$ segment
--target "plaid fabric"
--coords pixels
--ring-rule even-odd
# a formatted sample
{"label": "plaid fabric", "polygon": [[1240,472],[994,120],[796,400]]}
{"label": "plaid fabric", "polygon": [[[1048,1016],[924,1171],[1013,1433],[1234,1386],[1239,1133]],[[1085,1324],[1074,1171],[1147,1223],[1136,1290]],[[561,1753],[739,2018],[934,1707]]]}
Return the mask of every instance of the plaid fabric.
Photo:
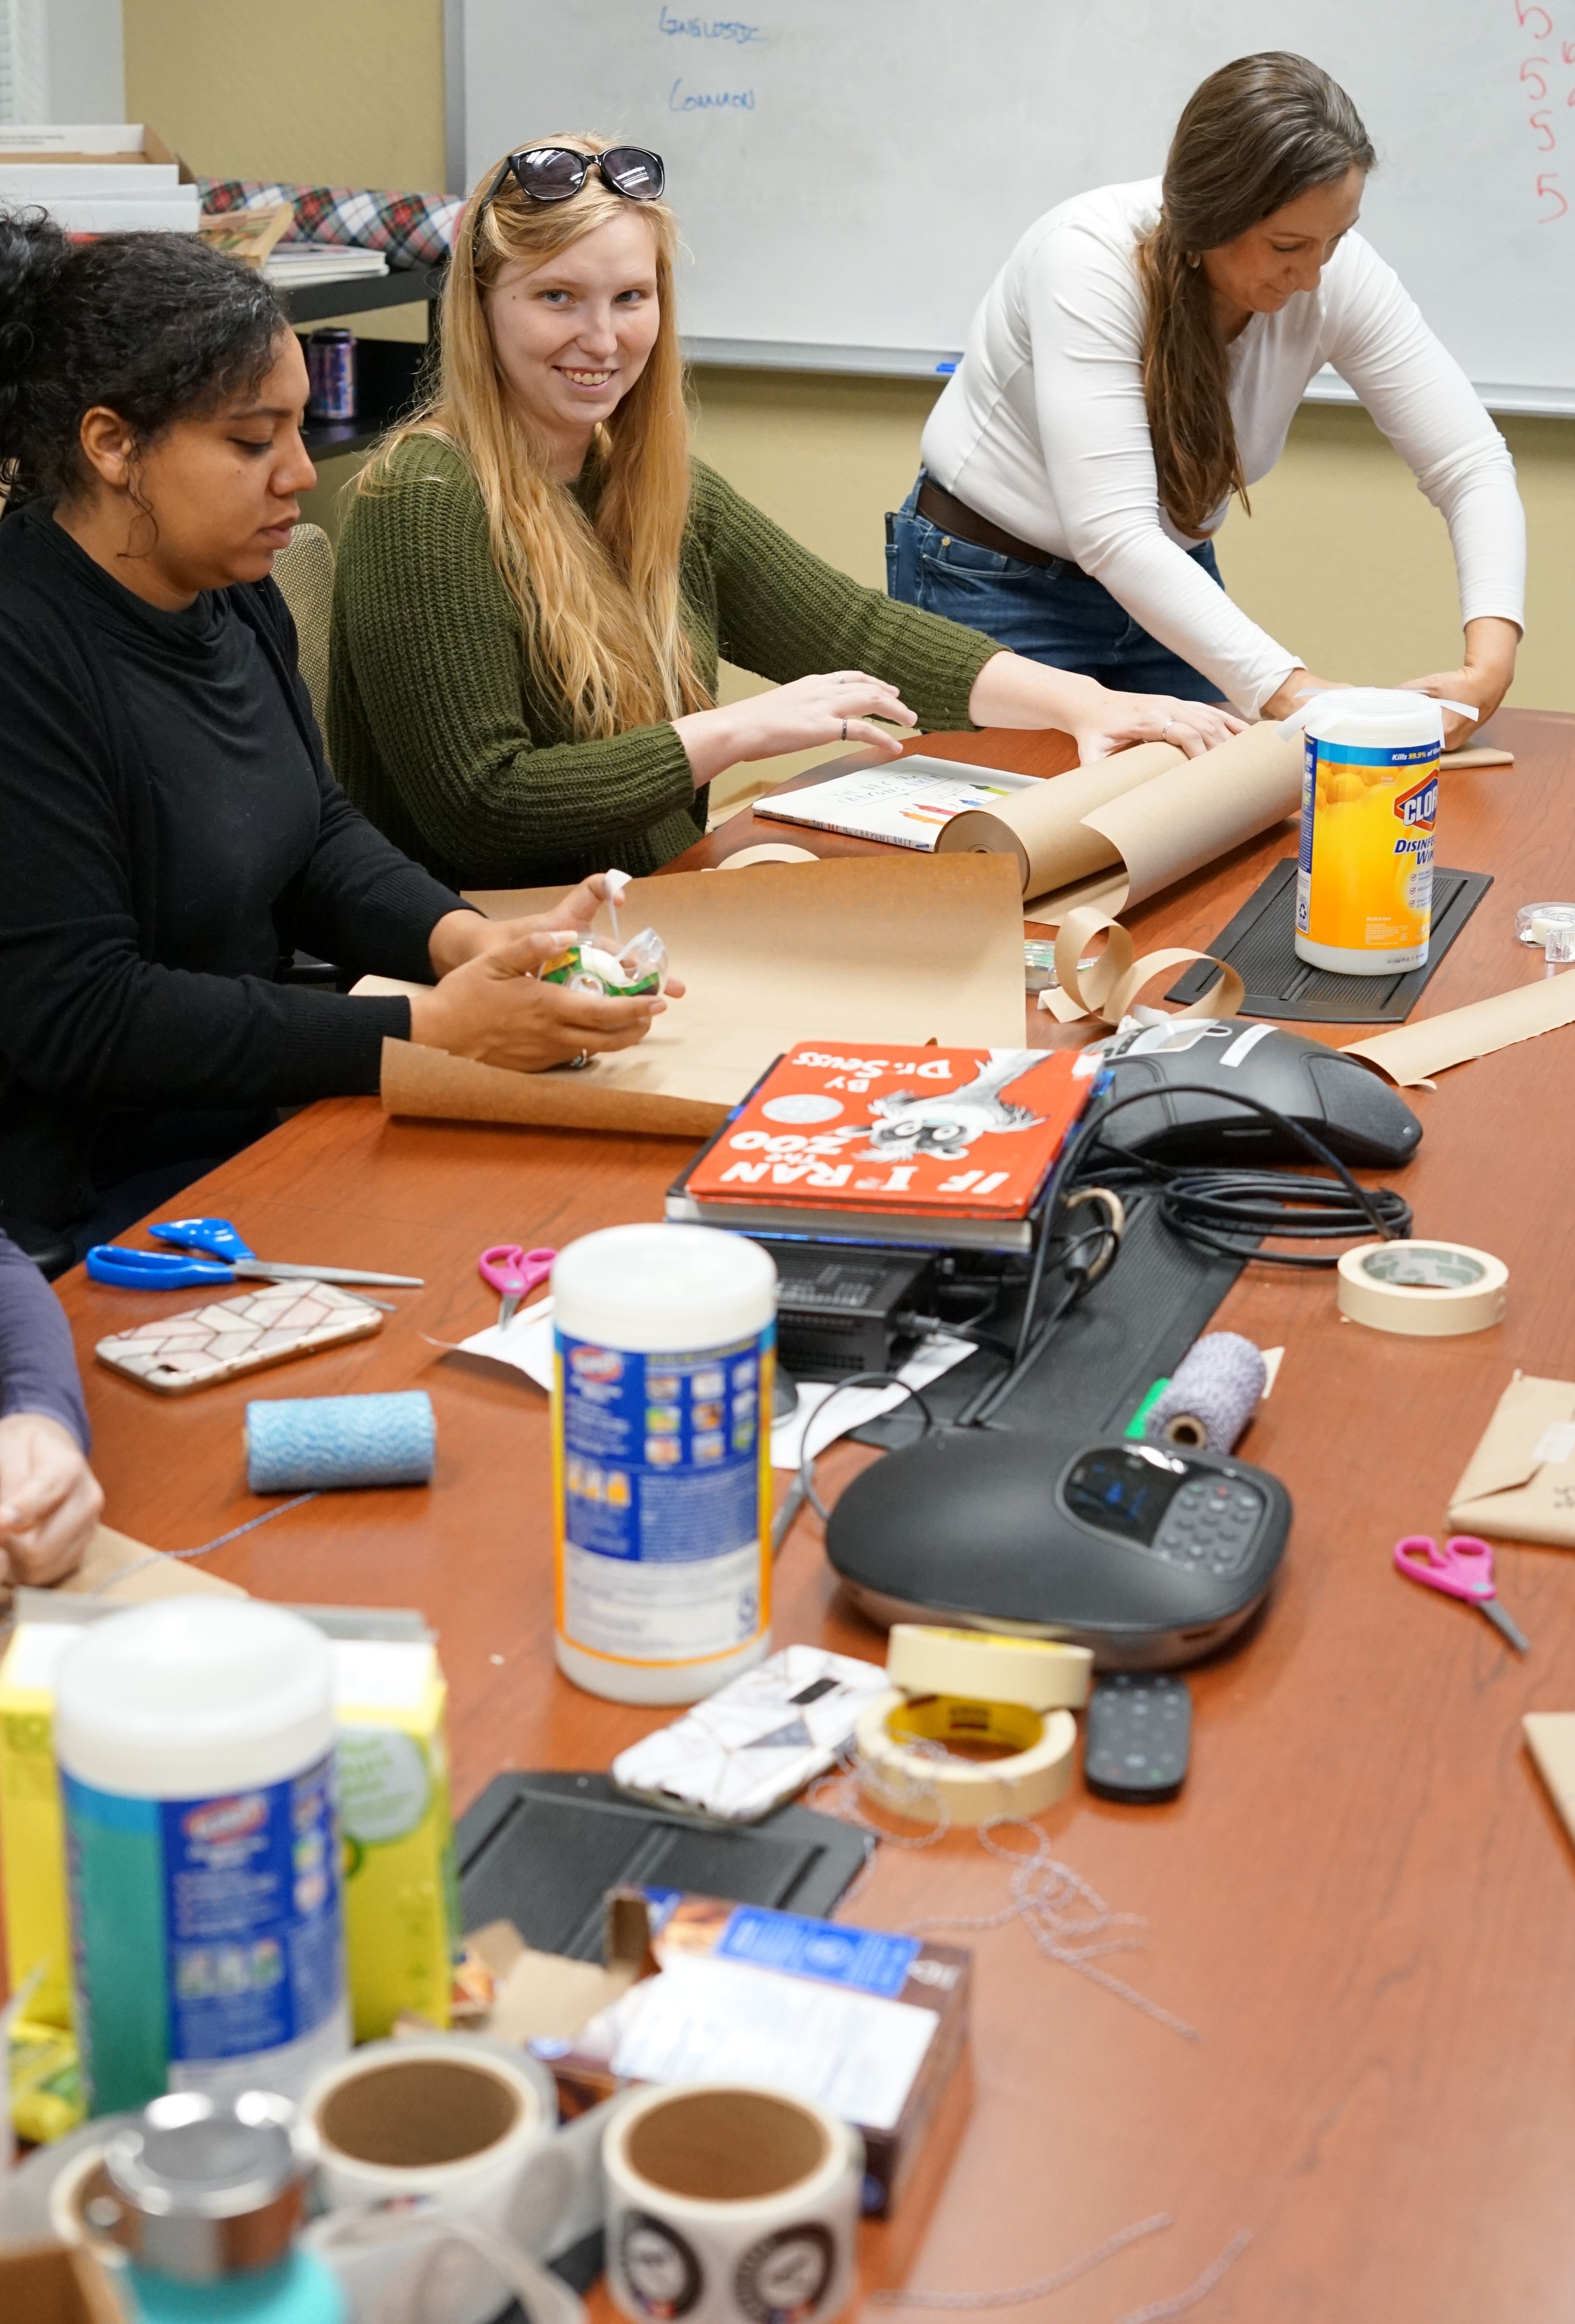
{"label": "plaid fabric", "polygon": [[202,208],[210,214],[287,201],[294,208],[294,220],[281,239],[285,242],[309,241],[352,244],[383,252],[392,269],[440,264],[448,258],[464,204],[461,198],[447,196],[357,190],[253,181],[198,180]]}

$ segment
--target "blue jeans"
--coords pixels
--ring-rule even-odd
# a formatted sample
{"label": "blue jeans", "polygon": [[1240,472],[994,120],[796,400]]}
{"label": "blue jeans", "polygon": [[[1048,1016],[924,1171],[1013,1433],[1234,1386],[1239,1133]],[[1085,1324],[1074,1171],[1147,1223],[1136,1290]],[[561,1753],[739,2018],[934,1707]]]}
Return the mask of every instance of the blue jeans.
{"label": "blue jeans", "polygon": [[[1226,699],[1217,687],[1138,624],[1103,586],[1061,559],[1041,567],[959,540],[916,513],[917,482],[901,511],[887,517],[887,584],[889,595],[982,632],[1016,653],[1091,678],[1113,689],[1216,702]],[[1223,587],[1211,541],[1187,552],[1217,585]]]}

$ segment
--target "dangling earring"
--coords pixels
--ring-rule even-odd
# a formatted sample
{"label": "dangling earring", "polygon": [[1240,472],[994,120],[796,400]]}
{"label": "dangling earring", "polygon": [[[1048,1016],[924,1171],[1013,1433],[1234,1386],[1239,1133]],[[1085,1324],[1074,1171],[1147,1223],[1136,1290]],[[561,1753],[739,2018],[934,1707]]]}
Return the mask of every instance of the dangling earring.
{"label": "dangling earring", "polygon": [[1201,265],[1201,254],[1191,252],[1184,253],[1185,263],[1190,269],[1195,270]]}

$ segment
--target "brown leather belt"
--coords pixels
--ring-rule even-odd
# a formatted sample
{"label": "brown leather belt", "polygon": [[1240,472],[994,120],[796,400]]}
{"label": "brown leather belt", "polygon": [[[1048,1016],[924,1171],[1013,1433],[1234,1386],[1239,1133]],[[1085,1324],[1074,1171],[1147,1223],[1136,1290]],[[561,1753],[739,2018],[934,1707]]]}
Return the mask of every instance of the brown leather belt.
{"label": "brown leather belt", "polygon": [[919,489],[916,503],[916,512],[948,533],[966,542],[1042,568],[1055,564],[1072,575],[1080,570],[1070,559],[1059,558],[1014,536],[972,509],[926,475]]}

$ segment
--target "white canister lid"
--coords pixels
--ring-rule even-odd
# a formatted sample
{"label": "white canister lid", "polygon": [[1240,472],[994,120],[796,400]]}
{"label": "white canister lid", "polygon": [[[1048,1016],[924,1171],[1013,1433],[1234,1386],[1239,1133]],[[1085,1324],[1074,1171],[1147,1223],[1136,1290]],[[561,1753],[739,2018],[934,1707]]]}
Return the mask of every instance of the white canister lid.
{"label": "white canister lid", "polygon": [[775,1317],[777,1282],[775,1264],[761,1246],[739,1234],[677,1222],[612,1227],[581,1238],[560,1252],[551,1271],[555,1323],[567,1336],[632,1352],[675,1352],[723,1346],[761,1332]]}
{"label": "white canister lid", "polygon": [[324,1758],[334,1742],[332,1655],[325,1634],[295,1614],[253,1600],[194,1597],[168,1600],[109,1616],[88,1627],[60,1658],[54,1734],[60,1765],[72,1775],[98,1790],[134,1798],[190,1800],[281,1781]]}
{"label": "white canister lid", "polygon": [[1442,706],[1433,697],[1408,689],[1369,687],[1332,688],[1317,696],[1304,707],[1303,728],[1313,739],[1360,748],[1397,749],[1433,743],[1442,747]]}

